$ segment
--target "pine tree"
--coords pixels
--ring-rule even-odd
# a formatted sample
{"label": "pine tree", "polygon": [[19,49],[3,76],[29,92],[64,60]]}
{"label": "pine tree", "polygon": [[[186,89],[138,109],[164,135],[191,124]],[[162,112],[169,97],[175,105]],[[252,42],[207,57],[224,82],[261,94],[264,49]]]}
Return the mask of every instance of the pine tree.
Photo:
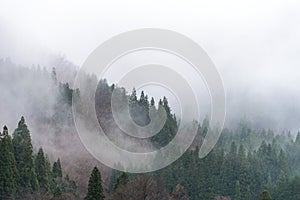
{"label": "pine tree", "polygon": [[117,178],[120,176],[121,172],[117,170],[113,169],[110,178],[109,189],[108,187],[109,192],[113,192],[117,183]]}
{"label": "pine tree", "polygon": [[296,138],[295,143],[296,145],[300,145],[300,132],[298,132]]}
{"label": "pine tree", "polygon": [[250,164],[248,160],[246,158],[242,163],[240,169],[239,179],[240,187],[241,199],[250,199],[251,194],[250,190],[250,186],[252,183],[252,178],[250,174]]}
{"label": "pine tree", "polygon": [[136,119],[138,116],[138,103],[137,96],[135,88],[134,87],[132,93],[129,97],[129,108],[130,114],[133,120],[133,121],[137,123],[137,119]]}
{"label": "pine tree", "polygon": [[300,198],[300,177],[298,176],[296,176],[291,182],[289,186],[289,199],[294,200],[299,200]]}
{"label": "pine tree", "polygon": [[53,193],[54,197],[61,197],[62,195],[62,190],[60,186],[59,185],[55,185],[55,187]]}
{"label": "pine tree", "polygon": [[13,147],[11,138],[8,134],[8,130],[6,126],[4,126],[3,131],[3,133],[0,133],[0,147],[1,151],[0,156],[0,199],[6,199],[11,198],[15,195],[17,183],[16,184],[17,172],[15,158],[13,152]]}
{"label": "pine tree", "polygon": [[276,186],[277,188],[275,192],[276,199],[285,199],[287,197],[288,193],[287,191],[288,187],[288,181],[286,175],[287,174],[283,171],[281,171],[277,179]]}
{"label": "pine tree", "polygon": [[146,125],[150,122],[149,113],[149,103],[147,94],[146,97],[143,90],[141,93],[141,94],[140,98],[138,102],[138,106],[139,120],[138,124],[142,125]]}
{"label": "pine tree", "polygon": [[161,129],[159,133],[152,137],[151,140],[154,145],[158,147],[161,147],[166,145],[173,139],[177,132],[178,128],[177,122],[175,116],[171,113],[171,109],[168,104],[168,101],[166,97],[164,97],[163,100],[161,100],[159,101],[158,110],[164,109],[166,113],[167,118],[163,128]]}
{"label": "pine tree", "polygon": [[235,192],[234,200],[241,200],[240,184],[240,182],[238,181],[236,181],[236,185]]}
{"label": "pine tree", "polygon": [[268,191],[267,190],[263,190],[260,195],[260,196],[259,200],[272,200],[270,195]]}
{"label": "pine tree", "polygon": [[223,191],[222,191],[224,195],[233,196],[234,196],[235,192],[235,186],[238,174],[236,173],[238,172],[237,165],[237,147],[235,142],[232,142],[231,144],[229,153],[226,155],[224,161],[222,165],[221,174],[221,178],[223,186]]}
{"label": "pine tree", "polygon": [[61,178],[62,176],[62,171],[60,159],[58,158],[59,159],[55,162],[54,162],[52,170],[53,176],[54,178],[59,177]]}
{"label": "pine tree", "polygon": [[85,196],[85,200],[103,200],[105,197],[103,193],[103,189],[102,184],[101,174],[97,167],[94,167],[94,168],[89,179],[88,188],[88,192],[86,198]]}
{"label": "pine tree", "polygon": [[281,149],[279,154],[278,157],[278,161],[279,169],[277,170],[281,171],[285,172],[284,173],[288,175],[290,171],[289,161],[283,150],[284,149]]}
{"label": "pine tree", "polygon": [[244,147],[242,143],[239,148],[238,155],[238,161],[241,166],[241,163],[245,160],[246,156],[246,152]]}
{"label": "pine tree", "polygon": [[244,196],[245,196],[245,200],[251,200],[252,199],[251,196],[252,198],[251,192],[249,184],[246,189],[246,192]]}
{"label": "pine tree", "polygon": [[152,96],[150,103],[151,106],[155,106],[155,101],[153,97]]}
{"label": "pine tree", "polygon": [[39,187],[35,170],[33,156],[33,148],[32,146],[30,133],[25,122],[25,121],[24,117],[22,117],[18,124],[18,128],[14,131],[13,135],[13,139],[12,141],[14,149],[14,154],[16,161],[17,165],[17,169],[19,173],[19,180],[17,181],[20,194],[24,194],[33,192],[38,190]]}
{"label": "pine tree", "polygon": [[40,187],[41,188],[45,189],[47,192],[49,188],[49,180],[47,168],[46,164],[46,159],[44,155],[43,149],[41,148],[40,148],[36,157],[35,161],[35,165],[37,176],[37,177]]}
{"label": "pine tree", "polygon": [[114,187],[114,191],[115,190],[121,185],[124,185],[128,182],[129,178],[128,179],[128,174],[124,172],[123,171],[120,175],[120,176],[117,177],[116,183]]}
{"label": "pine tree", "polygon": [[52,80],[55,85],[57,84],[57,78],[56,69],[54,66],[52,69],[52,72],[51,76]]}

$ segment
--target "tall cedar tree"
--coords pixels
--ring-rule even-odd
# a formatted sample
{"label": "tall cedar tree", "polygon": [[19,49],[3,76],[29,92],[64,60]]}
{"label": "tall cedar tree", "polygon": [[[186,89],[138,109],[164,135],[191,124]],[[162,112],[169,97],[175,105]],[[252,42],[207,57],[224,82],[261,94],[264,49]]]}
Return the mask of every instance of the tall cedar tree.
{"label": "tall cedar tree", "polygon": [[49,187],[49,176],[48,178],[49,173],[47,169],[47,165],[45,156],[42,148],[40,148],[36,157],[35,162],[35,167],[37,175],[38,183],[39,181],[40,188],[45,189],[43,190],[48,191]]}
{"label": "tall cedar tree", "polygon": [[266,190],[265,190],[261,192],[259,200],[272,200],[270,195],[268,191]]}
{"label": "tall cedar tree", "polygon": [[8,134],[8,130],[6,126],[4,126],[3,131],[0,135],[0,147],[1,151],[0,156],[0,199],[7,199],[11,198],[15,195],[16,189],[16,184],[17,172],[15,159],[13,151],[13,147],[11,138]]}
{"label": "tall cedar tree", "polygon": [[103,189],[102,184],[101,174],[97,167],[94,167],[94,168],[89,179],[88,188],[88,192],[86,198],[85,196],[85,200],[103,200],[105,197],[103,193]]}
{"label": "tall cedar tree", "polygon": [[54,179],[55,178],[60,177],[61,179],[62,175],[62,171],[60,159],[58,158],[59,159],[55,162],[54,162],[52,171]]}
{"label": "tall cedar tree", "polygon": [[33,192],[38,190],[39,187],[36,174],[35,172],[33,154],[33,148],[32,146],[30,133],[25,122],[25,121],[24,117],[22,117],[18,124],[18,128],[14,131],[13,136],[13,140],[12,140],[16,162],[17,169],[19,173],[19,178],[17,182],[18,184],[18,192],[20,192],[20,194],[24,194]]}
{"label": "tall cedar tree", "polygon": [[235,188],[237,177],[237,147],[235,142],[232,142],[230,147],[230,151],[229,152],[225,157],[221,171],[221,178],[223,186],[223,194],[230,196],[234,196],[235,192]]}
{"label": "tall cedar tree", "polygon": [[166,97],[164,97],[163,100],[160,100],[158,106],[158,108],[159,110],[163,108],[166,112],[167,118],[163,128],[160,131],[160,132],[151,138],[152,143],[159,148],[164,146],[166,145],[173,139],[177,132],[178,127],[175,115],[174,116],[171,112],[171,108],[169,106],[168,101]]}
{"label": "tall cedar tree", "polygon": [[234,200],[241,200],[240,184],[240,182],[238,181],[236,181],[236,185],[235,192]]}

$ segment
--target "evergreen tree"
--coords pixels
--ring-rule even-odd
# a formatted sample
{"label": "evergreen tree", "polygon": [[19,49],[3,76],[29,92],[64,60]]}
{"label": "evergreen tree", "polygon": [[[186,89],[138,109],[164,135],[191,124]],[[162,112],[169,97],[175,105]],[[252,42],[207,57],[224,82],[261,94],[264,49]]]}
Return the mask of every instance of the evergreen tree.
{"label": "evergreen tree", "polygon": [[152,96],[150,103],[151,106],[155,106],[155,101],[153,97]]}
{"label": "evergreen tree", "polygon": [[298,132],[296,138],[295,143],[296,145],[300,145],[300,132]]}
{"label": "evergreen tree", "polygon": [[88,188],[87,197],[86,195],[85,200],[103,200],[105,197],[103,193],[103,189],[102,184],[101,174],[97,167],[94,167],[94,168],[89,179]]}
{"label": "evergreen tree", "polygon": [[237,178],[237,171],[238,173],[237,164],[237,147],[235,142],[232,142],[231,144],[229,153],[225,156],[225,159],[222,165],[221,174],[221,178],[223,186],[223,194],[234,197],[235,191],[235,186]]}
{"label": "evergreen tree", "polygon": [[288,181],[286,175],[287,174],[282,171],[281,172],[278,177],[276,184],[276,188],[275,193],[276,199],[282,200],[287,198],[286,197],[289,195],[288,188]]}
{"label": "evergreen tree", "polygon": [[132,93],[129,97],[129,108],[130,114],[134,122],[138,124],[138,125],[143,125],[141,124],[140,124],[139,117],[139,108],[138,104],[137,95],[135,88],[134,87]]}
{"label": "evergreen tree", "polygon": [[124,172],[122,172],[119,177],[117,177],[116,183],[114,187],[114,191],[115,190],[121,185],[124,185],[128,182],[129,178],[128,179],[128,174]]}
{"label": "evergreen tree", "polygon": [[259,200],[272,200],[270,195],[268,191],[267,190],[263,190],[260,195]]}
{"label": "evergreen tree", "polygon": [[291,174],[290,173],[290,169],[288,157],[286,156],[284,151],[282,150],[284,149],[281,149],[279,154],[278,157],[278,163],[279,167],[278,165],[279,168],[276,170],[281,171],[282,171],[287,175]]}
{"label": "evergreen tree", "polygon": [[54,162],[52,170],[52,173],[54,178],[59,177],[61,178],[62,176],[62,171],[60,159],[58,158],[59,159],[55,162]]}
{"label": "evergreen tree", "polygon": [[113,169],[110,178],[109,189],[108,187],[109,192],[113,192],[117,183],[117,178],[120,176],[121,172],[115,169]]}
{"label": "evergreen tree", "polygon": [[250,189],[250,185],[253,183],[252,178],[250,174],[250,165],[249,161],[245,159],[246,160],[242,161],[241,167],[239,171],[240,171],[239,178],[240,187],[241,199],[250,199],[251,195]]}
{"label": "evergreen tree", "polygon": [[15,195],[17,183],[16,184],[17,172],[16,165],[11,138],[8,134],[8,130],[6,126],[4,126],[2,134],[0,131],[0,147],[1,151],[0,156],[0,199],[6,199],[11,198]]}
{"label": "evergreen tree", "polygon": [[241,200],[240,184],[240,182],[238,181],[236,181],[236,185],[235,192],[234,200]]}
{"label": "evergreen tree", "polygon": [[17,181],[20,194],[24,194],[29,193],[36,191],[39,187],[35,170],[33,156],[33,148],[32,146],[30,133],[25,122],[25,121],[24,117],[22,117],[18,124],[18,128],[14,131],[13,135],[13,139],[12,141],[14,149],[14,154],[16,161],[17,165],[17,169],[19,173],[19,180]]}
{"label": "evergreen tree", "polygon": [[300,177],[298,176],[296,176],[292,181],[290,185],[289,186],[289,195],[288,195],[290,200],[299,200],[300,198]]}
{"label": "evergreen tree", "polygon": [[36,157],[35,162],[35,166],[37,177],[39,184],[40,188],[42,188],[47,191],[49,188],[49,178],[48,176],[49,172],[47,170],[47,166],[46,159],[44,155],[43,149],[41,148],[40,148]]}
{"label": "evergreen tree", "polygon": [[162,147],[166,145],[173,139],[177,132],[178,128],[177,122],[175,117],[174,116],[171,112],[171,108],[169,106],[168,101],[166,97],[164,97],[162,101],[161,99],[159,102],[158,109],[159,110],[163,108],[166,112],[166,114],[167,118],[163,128],[161,129],[159,133],[152,137],[151,140],[155,146],[159,147],[158,148]]}
{"label": "evergreen tree", "polygon": [[57,84],[57,78],[56,69],[54,66],[52,69],[52,72],[51,76],[52,80],[55,85]]}
{"label": "evergreen tree", "polygon": [[245,200],[251,200],[252,198],[251,189],[250,191],[250,187],[248,184],[247,189],[245,195]]}
{"label": "evergreen tree", "polygon": [[60,186],[58,185],[56,185],[53,192],[54,197],[61,197],[62,195],[62,190]]}
{"label": "evergreen tree", "polygon": [[242,163],[246,158],[246,152],[244,147],[242,143],[239,148],[238,155],[238,160],[237,161],[240,166]]}

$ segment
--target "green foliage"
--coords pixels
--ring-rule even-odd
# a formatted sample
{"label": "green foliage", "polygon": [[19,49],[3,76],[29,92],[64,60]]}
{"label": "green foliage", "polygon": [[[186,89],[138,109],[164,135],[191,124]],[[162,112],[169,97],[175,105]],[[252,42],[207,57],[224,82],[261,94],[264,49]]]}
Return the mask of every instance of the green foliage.
{"label": "green foliage", "polygon": [[0,133],[0,147],[1,151],[0,156],[0,199],[5,199],[9,198],[14,197],[16,191],[17,185],[16,181],[17,177],[17,172],[15,160],[11,138],[8,134],[8,131],[6,126],[5,126],[2,133]]}
{"label": "green foliage", "polygon": [[290,195],[290,199],[293,200],[300,199],[300,177],[298,176],[296,176],[291,182],[289,185],[289,191],[291,192]]}
{"label": "green foliage", "polygon": [[[241,129],[242,133],[240,131],[232,132],[228,131],[226,135],[224,133],[212,152],[202,159],[197,157],[198,148],[193,148],[184,153],[183,156],[171,165],[155,173],[159,177],[163,180],[169,191],[172,191],[178,183],[185,187],[191,199],[213,199],[217,196],[226,196],[232,199],[243,199],[247,200],[258,199],[262,188],[267,188],[276,199],[299,199],[298,192],[300,189],[300,185],[296,179],[292,179],[292,175],[299,170],[299,167],[292,169],[290,167],[293,162],[290,157],[299,147],[288,140],[288,136],[275,136],[269,131],[260,136],[252,137],[250,133],[256,134],[249,129]],[[247,146],[255,149],[247,149],[240,141],[249,141]],[[279,145],[279,140],[284,141]],[[202,134],[203,129],[198,133]],[[261,145],[254,145],[254,143],[259,144]],[[239,148],[236,147],[239,143]],[[235,138],[241,138],[236,140]]]}
{"label": "green foliage", "polygon": [[[297,175],[300,171],[300,132],[294,139],[289,131],[281,134],[276,134],[271,130],[253,130],[247,122],[243,121],[236,130],[224,129],[219,142],[208,156],[202,159],[198,157],[199,147],[209,128],[209,122],[206,118],[199,127],[198,134],[192,147],[185,152],[182,157],[171,165],[154,173],[152,179],[146,180],[137,178],[128,180],[128,174],[114,171],[109,192],[125,195],[124,191],[138,193],[138,197],[144,194],[135,192],[134,188],[138,188],[150,194],[147,188],[152,188],[151,192],[159,191],[160,184],[150,185],[161,178],[169,192],[175,191],[173,197],[188,196],[192,199],[213,199],[217,196],[227,196],[233,199],[253,200],[261,197],[270,199],[266,192],[260,193],[262,188],[266,188],[275,199],[282,200],[300,200],[300,179]],[[1,150],[0,159],[0,199],[23,197],[32,193],[40,193],[41,189],[50,188],[49,195],[52,199],[52,193],[55,198],[64,198],[64,193],[73,194],[73,198],[78,197],[76,183],[68,178],[63,178],[61,163],[59,159],[54,163],[52,168],[49,160],[41,148],[34,156],[29,131],[25,123],[25,119],[22,117],[11,139],[5,128],[0,136],[0,146]],[[158,147],[164,146],[175,136],[178,127],[176,118],[172,113],[166,97],[159,101],[157,109],[153,97],[149,103],[148,97],[143,91],[138,99],[135,89],[131,95],[127,95],[125,90],[114,85],[109,86],[105,80],[101,80],[98,85],[95,105],[98,118],[104,119],[104,128],[111,127],[112,121],[110,99],[112,92],[116,90],[120,92],[122,100],[129,100],[130,113],[135,122],[140,125],[145,125],[149,123],[149,113],[151,109],[156,111],[160,108],[165,108],[167,115],[167,120],[161,132],[149,140]],[[79,91],[71,89],[68,84],[58,84],[59,93],[58,97],[60,105],[55,109],[59,110],[63,106],[70,107],[74,93],[79,95]],[[97,195],[100,199],[104,198],[100,172],[93,170],[89,183],[89,191],[86,198],[92,195]],[[55,120],[59,121],[64,118],[64,115],[55,115]],[[57,81],[55,70],[52,75],[53,82]],[[124,187],[127,190],[121,191]]]}
{"label": "green foliage", "polygon": [[97,167],[94,167],[94,168],[89,179],[88,187],[88,191],[86,196],[85,199],[86,200],[102,200],[106,197],[104,197],[102,183],[101,174]]}
{"label": "green foliage", "polygon": [[[280,197],[278,185],[286,185],[285,190],[289,192],[286,199],[292,198],[291,187],[291,181],[295,174],[300,173],[300,133],[294,141],[291,133],[286,133],[276,134],[271,130],[253,130],[247,121],[243,119],[236,130],[224,129],[218,142],[213,151],[206,157],[200,160],[198,157],[199,146],[200,146],[209,129],[209,121],[207,117],[200,126],[198,123],[198,133],[191,148],[184,153],[182,157],[169,166],[154,173],[155,177],[161,178],[169,191],[174,191],[177,184],[182,185],[188,193],[191,199],[213,199],[217,196],[226,196],[232,199],[236,198],[246,200],[258,199],[262,188],[268,189],[274,197]],[[153,97],[149,103],[147,96],[143,91],[138,99],[136,89],[128,96],[125,91],[115,86],[109,86],[106,80],[100,80],[96,93],[96,108],[98,119],[104,129],[108,130],[114,126],[111,110],[110,100],[113,89],[122,93],[124,101],[129,101],[129,107],[131,116],[136,123],[143,126],[149,123],[149,113],[152,109],[156,111],[162,108],[166,111],[167,116],[167,120],[162,130],[150,139],[153,145],[159,148],[166,145],[174,136],[178,128],[176,118],[172,113],[166,98],[160,100],[156,106]],[[113,171],[110,183],[109,190],[111,193],[115,193],[114,187],[121,172]],[[106,135],[111,139],[115,138],[109,136],[114,134],[114,130]]]}
{"label": "green foliage", "polygon": [[162,101],[161,99],[159,102],[158,109],[159,110],[163,108],[166,112],[167,118],[165,123],[163,127],[158,134],[157,134],[151,138],[151,142],[158,148],[162,147],[168,144],[174,137],[177,132],[178,128],[178,126],[175,115],[174,116],[171,112],[171,108],[169,106],[168,101],[166,97],[164,97]]}
{"label": "green foliage", "polygon": [[24,117],[22,117],[18,124],[18,128],[14,131],[13,136],[13,141],[12,139],[14,150],[14,154],[15,156],[17,169],[19,173],[18,186],[19,193],[30,193],[38,190],[39,186],[36,174],[34,165],[33,152],[33,148],[32,146],[30,133],[25,122],[25,121]]}
{"label": "green foliage", "polygon": [[238,168],[238,164],[237,159],[238,161],[237,152],[237,147],[235,142],[232,142],[231,144],[230,151],[226,156],[222,165],[221,172],[221,178],[223,187],[223,191],[222,191],[224,195],[233,196],[234,196],[235,192],[235,184],[238,177],[237,177],[239,169]]}
{"label": "green foliage", "polygon": [[114,169],[113,168],[112,173],[110,177],[109,188],[108,187],[109,192],[113,192],[116,187],[115,187],[117,183],[117,180],[118,176],[122,173],[118,171]]}
{"label": "green foliage", "polygon": [[30,133],[25,123],[24,117],[22,117],[18,125],[18,127],[13,134],[13,140],[8,133],[7,127],[5,126],[2,133],[0,131],[0,147],[1,151],[0,158],[0,199],[29,198],[49,198],[53,195],[55,197],[61,197],[64,195],[71,195],[72,199],[78,199],[78,195],[76,183],[71,179],[62,180],[62,171],[60,161],[58,158],[55,169],[55,176],[58,178],[54,178],[52,171],[50,162],[48,158],[41,147],[36,155],[33,154]]}
{"label": "green foliage", "polygon": [[117,177],[115,187],[114,185],[114,190],[115,190],[121,185],[125,185],[129,180],[128,174],[124,172],[123,172]]}
{"label": "green foliage", "polygon": [[57,198],[57,197],[61,197],[62,195],[62,190],[60,186],[58,185],[56,185],[54,191],[53,192],[53,196]]}
{"label": "green foliage", "polygon": [[35,162],[35,168],[40,188],[42,188],[46,191],[50,190],[49,189],[49,172],[47,166],[47,162],[42,148],[40,148],[36,157]]}
{"label": "green foliage", "polygon": [[73,92],[72,88],[71,90],[68,83],[59,83],[59,88],[60,96],[59,94],[60,99],[58,100],[62,103],[65,103],[69,105],[72,105],[72,100]]}
{"label": "green foliage", "polygon": [[[156,113],[160,110],[165,109],[167,117],[166,122],[164,126],[160,132],[154,136],[149,139],[151,143],[158,148],[164,146],[170,142],[174,137],[177,131],[178,127],[177,121],[175,115],[171,111],[167,98],[165,97],[159,101],[157,109],[153,97],[149,103],[148,96],[142,91],[139,99],[137,96],[137,92],[134,88],[131,95],[127,95],[125,89],[113,86],[109,86],[105,79],[99,81],[96,92],[95,97],[95,105],[97,117],[100,124],[103,129],[111,140],[114,140],[112,136],[113,136],[115,131],[112,131],[120,128],[115,124],[112,114],[111,105],[111,96],[114,90],[115,94],[119,94],[120,104],[129,104],[129,112],[132,119],[135,123],[141,126],[144,126],[150,123],[150,111]],[[128,137],[125,133],[123,137]],[[131,137],[130,139],[134,141]]]}
{"label": "green foliage", "polygon": [[240,186],[240,182],[238,181],[236,181],[235,191],[234,200],[241,200],[241,195]]}
{"label": "green foliage", "polygon": [[268,191],[267,190],[263,190],[260,195],[259,200],[271,200],[271,197]]}
{"label": "green foliage", "polygon": [[60,159],[58,158],[59,159],[55,162],[54,162],[52,170],[52,173],[54,178],[58,177],[62,177],[62,169]]}

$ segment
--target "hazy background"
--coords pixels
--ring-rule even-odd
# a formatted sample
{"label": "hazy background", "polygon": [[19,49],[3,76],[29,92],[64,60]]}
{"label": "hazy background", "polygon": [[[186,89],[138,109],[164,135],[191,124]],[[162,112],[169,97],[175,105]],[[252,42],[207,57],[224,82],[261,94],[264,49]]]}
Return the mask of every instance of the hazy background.
{"label": "hazy background", "polygon": [[[143,28],[161,28],[173,30],[188,36],[202,46],[214,62],[222,75],[227,95],[227,111],[226,126],[238,124],[239,120],[245,117],[257,128],[290,129],[295,132],[300,128],[300,72],[299,68],[300,62],[300,41],[299,37],[300,33],[300,3],[289,1],[184,1],[180,3],[172,1],[141,1],[137,0],[127,1],[108,1],[104,2],[94,1],[59,1],[55,0],[50,2],[38,1],[0,1],[0,58],[10,57],[13,62],[27,66],[38,65],[50,67],[68,66],[71,72],[73,68],[77,69],[94,49],[104,41],[117,34],[134,29]],[[69,77],[63,77],[70,81],[73,71]]]}

